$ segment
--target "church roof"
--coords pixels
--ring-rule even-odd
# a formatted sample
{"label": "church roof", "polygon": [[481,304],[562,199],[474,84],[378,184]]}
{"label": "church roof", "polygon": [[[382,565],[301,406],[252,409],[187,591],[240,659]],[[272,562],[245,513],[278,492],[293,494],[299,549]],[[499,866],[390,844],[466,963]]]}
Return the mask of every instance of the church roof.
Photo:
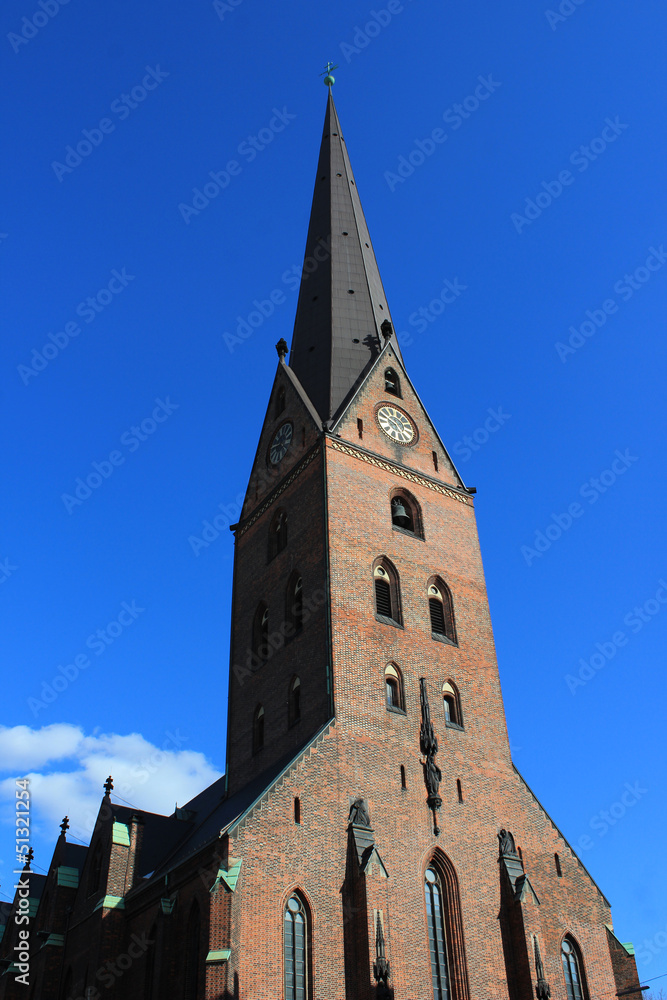
{"label": "church roof", "polygon": [[[380,352],[383,341],[381,326],[385,320],[392,321],[334,102],[330,91],[328,99],[310,219],[289,364],[307,393],[322,421],[330,421]],[[395,336],[392,341],[399,358],[400,352]]]}

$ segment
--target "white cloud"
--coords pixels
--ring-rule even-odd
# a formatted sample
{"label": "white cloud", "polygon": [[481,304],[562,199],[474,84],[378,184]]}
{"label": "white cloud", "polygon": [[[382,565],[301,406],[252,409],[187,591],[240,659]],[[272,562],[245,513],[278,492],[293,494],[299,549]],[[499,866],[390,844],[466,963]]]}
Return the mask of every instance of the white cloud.
{"label": "white cloud", "polygon": [[80,728],[69,724],[55,724],[33,730],[24,725],[9,727],[0,726],[0,769],[4,771],[15,770],[18,774],[30,768],[41,766],[48,762],[70,757],[75,753],[85,734]]}
{"label": "white cloud", "polygon": [[[176,802],[183,804],[221,775],[203,754],[186,748],[189,738],[177,730],[167,732],[160,746],[151,743],[138,733],[125,735],[94,733],[87,736],[79,727],[62,724],[32,730],[25,726],[0,727],[0,773],[12,775],[0,781],[3,826],[13,822],[13,805],[16,777],[27,777],[30,783],[31,829],[34,843],[42,837],[53,847],[60,823],[66,812],[69,817],[71,834],[86,841],[96,819],[104,792],[103,784],[109,774],[113,775],[114,785],[112,801],[126,801],[139,810],[170,815]],[[42,868],[47,866],[48,860],[40,850]],[[58,761],[59,769],[51,770],[47,765]]]}

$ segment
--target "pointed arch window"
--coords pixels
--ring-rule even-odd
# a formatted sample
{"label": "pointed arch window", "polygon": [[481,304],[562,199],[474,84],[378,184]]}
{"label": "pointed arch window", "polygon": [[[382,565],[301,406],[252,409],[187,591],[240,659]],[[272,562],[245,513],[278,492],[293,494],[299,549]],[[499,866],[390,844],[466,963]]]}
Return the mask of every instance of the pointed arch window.
{"label": "pointed arch window", "polygon": [[470,995],[466,964],[457,876],[449,860],[439,849],[434,855],[424,874],[424,887],[428,942],[434,1000],[469,1000]]}
{"label": "pointed arch window", "polygon": [[183,996],[184,1000],[197,1000],[200,977],[200,940],[201,924],[198,904],[195,900],[190,911],[187,928],[185,946],[185,962],[184,991]]}
{"label": "pointed arch window", "polygon": [[404,712],[404,696],[402,678],[400,671],[394,663],[389,663],[385,669],[385,686],[386,706],[389,711],[395,711]]}
{"label": "pointed arch window", "polygon": [[568,935],[563,940],[561,950],[563,969],[567,993],[567,1000],[588,1000],[589,995],[586,986],[582,962],[578,947],[573,939]]}
{"label": "pointed arch window", "polygon": [[288,723],[290,727],[300,721],[301,717],[301,685],[299,677],[295,676],[290,683],[288,697]]}
{"label": "pointed arch window", "polygon": [[308,922],[306,910],[303,901],[298,893],[294,893],[287,901],[284,912],[284,992],[285,1000],[308,1000],[308,980],[309,976],[308,961],[309,942],[308,937]]}
{"label": "pointed arch window", "polygon": [[287,544],[287,529],[288,527],[287,516],[284,510],[279,510],[274,517],[271,523],[269,531],[269,561],[284,550]]}
{"label": "pointed arch window", "polygon": [[277,417],[285,410],[286,402],[286,398],[285,389],[282,385],[278,390],[276,398],[275,416]]}
{"label": "pointed arch window", "polygon": [[387,368],[385,371],[385,392],[402,399],[402,397],[399,378],[396,372],[393,368]]}
{"label": "pointed arch window", "polygon": [[456,637],[452,599],[448,586],[439,578],[432,578],[428,585],[428,604],[432,638],[441,641],[456,643]]}
{"label": "pointed arch window", "polygon": [[262,705],[258,705],[253,716],[253,754],[257,753],[264,747],[265,727],[265,712]]}
{"label": "pointed arch window", "polygon": [[377,561],[373,570],[376,617],[387,624],[397,625],[401,626],[400,599],[399,579],[396,570],[390,562],[384,558]]}
{"label": "pointed arch window", "polygon": [[433,988],[435,1000],[450,1000],[450,977],[444,914],[444,898],[441,883],[437,870],[433,867],[429,867],[425,874],[425,895],[428,930],[428,936]]}
{"label": "pointed arch window", "polygon": [[420,507],[414,496],[405,490],[401,489],[392,493],[390,502],[392,527],[419,537],[423,539],[423,531]]}
{"label": "pointed arch window", "polygon": [[463,724],[461,708],[460,697],[457,687],[450,679],[443,684],[442,688],[443,706],[446,724],[449,727],[463,729]]}
{"label": "pointed arch window", "polygon": [[252,635],[252,651],[255,656],[265,660],[269,654],[268,636],[269,626],[269,613],[267,605],[262,601],[257,607],[253,620]]}
{"label": "pointed arch window", "polygon": [[292,574],[288,583],[286,594],[286,620],[292,627],[291,635],[299,632],[303,625],[303,584],[302,577],[296,572]]}

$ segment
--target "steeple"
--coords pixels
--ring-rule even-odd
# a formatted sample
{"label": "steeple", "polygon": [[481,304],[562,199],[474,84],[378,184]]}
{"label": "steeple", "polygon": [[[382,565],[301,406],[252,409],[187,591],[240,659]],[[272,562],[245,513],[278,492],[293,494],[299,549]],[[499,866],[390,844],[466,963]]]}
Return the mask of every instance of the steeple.
{"label": "steeple", "polygon": [[[331,420],[384,346],[382,323],[392,321],[335,106],[330,86],[306,245],[304,264],[289,362],[323,422]],[[400,351],[395,335],[391,341],[400,359]]]}

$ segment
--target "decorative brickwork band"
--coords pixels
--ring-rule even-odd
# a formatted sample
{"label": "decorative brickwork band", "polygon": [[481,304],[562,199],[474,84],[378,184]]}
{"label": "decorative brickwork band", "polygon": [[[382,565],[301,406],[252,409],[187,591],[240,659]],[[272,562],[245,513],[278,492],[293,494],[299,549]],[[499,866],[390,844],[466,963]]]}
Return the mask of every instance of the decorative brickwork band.
{"label": "decorative brickwork band", "polygon": [[472,506],[468,498],[453,490],[439,484],[427,478],[386,460],[378,458],[348,445],[343,444],[336,440],[332,440],[331,445],[334,450],[339,451],[374,466],[448,497],[452,498],[465,505]]}
{"label": "decorative brickwork band", "polygon": [[420,730],[420,748],[425,758],[423,762],[424,772],[424,778],[428,793],[427,802],[433,813],[434,823],[433,832],[438,837],[440,832],[437,821],[437,810],[441,807],[442,801],[438,794],[441,777],[441,771],[435,763],[435,756],[438,751],[438,742],[432,725],[425,678],[421,677],[420,682],[420,696],[422,719]]}

